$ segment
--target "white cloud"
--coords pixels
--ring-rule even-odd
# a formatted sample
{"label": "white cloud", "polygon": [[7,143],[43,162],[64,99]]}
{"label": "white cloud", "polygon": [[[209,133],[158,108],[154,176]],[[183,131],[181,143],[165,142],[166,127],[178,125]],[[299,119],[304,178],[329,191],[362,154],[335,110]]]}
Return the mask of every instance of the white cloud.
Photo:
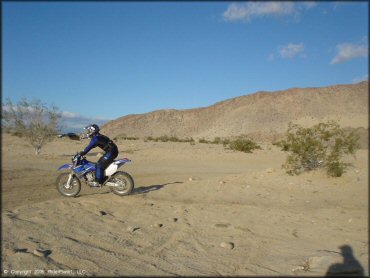
{"label": "white cloud", "polygon": [[279,53],[282,58],[292,58],[297,55],[299,54],[304,55],[304,45],[303,43],[297,44],[289,43],[288,45],[284,46],[279,49]]}
{"label": "white cloud", "polygon": [[364,57],[368,57],[368,44],[362,43],[357,44],[347,43],[341,43],[336,46],[337,52],[336,56],[331,60],[331,64],[336,64],[344,62],[355,58]]}
{"label": "white cloud", "polygon": [[73,112],[65,111],[63,113],[62,111],[62,116],[66,118],[74,118],[79,116],[79,114]]}
{"label": "white cloud", "polygon": [[249,21],[255,17],[260,17],[272,15],[286,15],[294,13],[294,2],[248,2],[246,3],[234,3],[230,4],[227,10],[223,14],[223,18],[227,21]]}
{"label": "white cloud", "polygon": [[364,81],[369,81],[369,75],[367,74],[361,77],[358,77],[352,80],[354,81],[351,82],[355,83],[358,83]]}
{"label": "white cloud", "polygon": [[305,7],[307,9],[311,9],[317,6],[317,3],[314,1],[308,1],[306,2],[301,2],[304,8]]}
{"label": "white cloud", "polygon": [[240,3],[233,3],[229,5],[227,9],[223,14],[223,19],[226,21],[241,21],[248,22],[255,18],[267,16],[279,16],[298,15],[300,10],[308,10],[313,8],[318,5],[313,1],[309,1],[297,3],[286,1],[278,2],[274,1],[268,2],[263,1],[259,2],[251,1],[252,2]]}
{"label": "white cloud", "polygon": [[90,117],[84,116],[75,112],[63,111],[62,114],[62,119],[63,128],[65,132],[78,132],[82,131],[83,128],[90,124],[94,124],[94,123],[100,126],[104,124],[110,120],[104,118],[98,117]]}

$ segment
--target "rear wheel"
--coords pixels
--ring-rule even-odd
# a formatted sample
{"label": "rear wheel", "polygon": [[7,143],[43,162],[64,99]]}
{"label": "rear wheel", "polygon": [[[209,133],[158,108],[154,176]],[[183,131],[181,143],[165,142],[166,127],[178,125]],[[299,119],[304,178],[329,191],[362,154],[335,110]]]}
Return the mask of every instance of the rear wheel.
{"label": "rear wheel", "polygon": [[134,187],[134,181],[130,174],[123,172],[119,171],[114,174],[109,181],[110,183],[114,183],[117,185],[115,186],[110,186],[110,190],[114,193],[121,196],[128,195],[131,193]]}
{"label": "rear wheel", "polygon": [[76,176],[73,175],[69,185],[69,187],[67,183],[70,175],[69,173],[62,173],[57,177],[56,184],[57,189],[61,195],[68,197],[74,197],[78,195],[81,189],[81,184],[79,180]]}

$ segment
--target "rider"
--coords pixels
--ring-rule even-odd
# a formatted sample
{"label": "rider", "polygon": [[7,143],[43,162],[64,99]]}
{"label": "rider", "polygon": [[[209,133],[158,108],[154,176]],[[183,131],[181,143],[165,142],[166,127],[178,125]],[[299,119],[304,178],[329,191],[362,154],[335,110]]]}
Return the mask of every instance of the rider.
{"label": "rider", "polygon": [[118,149],[116,144],[112,140],[106,136],[99,133],[100,129],[97,124],[94,124],[84,127],[84,131],[81,135],[81,139],[91,138],[89,145],[82,151],[78,153],[82,156],[87,154],[92,148],[99,147],[105,151],[104,155],[98,160],[96,168],[97,168],[96,173],[96,178],[95,176],[96,181],[94,182],[93,186],[100,186],[104,181],[104,174],[105,170],[113,161],[117,157],[118,153]]}

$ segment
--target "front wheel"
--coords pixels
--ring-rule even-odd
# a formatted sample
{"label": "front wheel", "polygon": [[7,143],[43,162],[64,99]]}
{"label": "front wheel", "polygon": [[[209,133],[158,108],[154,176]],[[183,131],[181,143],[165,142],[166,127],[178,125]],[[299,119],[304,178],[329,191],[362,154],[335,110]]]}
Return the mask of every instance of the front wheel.
{"label": "front wheel", "polygon": [[68,197],[74,197],[78,195],[81,189],[81,184],[79,180],[74,174],[71,178],[69,185],[68,186],[68,181],[70,178],[70,174],[68,173],[62,173],[57,177],[56,184],[57,189],[61,195]]}
{"label": "front wheel", "polygon": [[121,196],[128,195],[131,193],[134,187],[134,181],[130,174],[123,172],[119,171],[114,174],[109,181],[109,182],[117,184],[114,186],[110,186],[110,190],[114,193]]}

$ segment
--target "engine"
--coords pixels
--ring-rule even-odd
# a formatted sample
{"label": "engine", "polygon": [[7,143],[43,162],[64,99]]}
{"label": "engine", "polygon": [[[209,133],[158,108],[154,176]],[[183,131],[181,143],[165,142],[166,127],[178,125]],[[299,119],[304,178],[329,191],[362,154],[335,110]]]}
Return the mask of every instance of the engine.
{"label": "engine", "polygon": [[90,172],[86,174],[86,179],[91,182],[93,182],[95,179],[95,173],[94,172]]}

